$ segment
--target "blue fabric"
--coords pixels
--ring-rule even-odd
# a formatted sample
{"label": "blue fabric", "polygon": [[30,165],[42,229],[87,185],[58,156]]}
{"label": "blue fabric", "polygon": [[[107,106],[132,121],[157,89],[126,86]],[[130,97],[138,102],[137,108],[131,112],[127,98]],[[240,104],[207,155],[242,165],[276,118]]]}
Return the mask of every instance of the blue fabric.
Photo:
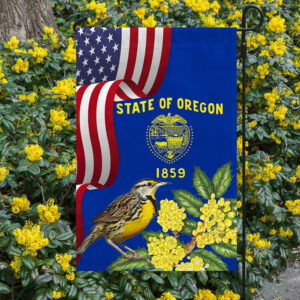
{"label": "blue fabric", "polygon": [[[236,198],[237,194],[236,171],[237,167],[236,162],[237,99],[236,90],[236,30],[231,28],[174,28],[172,32],[172,44],[168,67],[162,86],[154,97],[154,110],[129,115],[115,113],[115,124],[120,156],[120,165],[117,179],[111,187],[92,191],[86,192],[83,199],[84,230],[86,237],[94,224],[90,222],[97,214],[103,210],[117,197],[128,192],[135,182],[144,178],[151,178],[156,179],[156,168],[185,168],[186,172],[185,178],[165,179],[157,179],[164,181],[171,181],[172,185],[161,187],[156,194],[158,201],[166,198],[173,199],[172,189],[185,189],[196,195],[196,191],[193,187],[192,178],[195,166],[199,166],[211,179],[218,168],[229,161],[234,172],[234,178],[224,197],[229,198]],[[169,113],[178,114],[187,120],[188,124],[193,128],[193,141],[189,151],[184,156],[174,163],[168,164],[156,157],[150,150],[147,144],[146,137],[147,128],[155,117],[161,114],[167,115]],[[103,271],[121,255],[106,243],[104,239],[100,239],[89,247],[83,254],[76,270],[84,270]],[[179,97],[201,102],[224,103],[224,115],[211,114],[191,111],[177,108],[176,101]],[[146,247],[146,242],[140,234],[124,243],[134,249]],[[158,104],[161,97],[173,97],[171,109],[160,109]],[[228,269],[232,271],[237,269],[236,259],[221,258],[228,265]],[[145,230],[161,231],[161,227],[157,223],[156,216]],[[129,101],[139,102],[143,99]],[[209,246],[204,249],[211,250]]]}

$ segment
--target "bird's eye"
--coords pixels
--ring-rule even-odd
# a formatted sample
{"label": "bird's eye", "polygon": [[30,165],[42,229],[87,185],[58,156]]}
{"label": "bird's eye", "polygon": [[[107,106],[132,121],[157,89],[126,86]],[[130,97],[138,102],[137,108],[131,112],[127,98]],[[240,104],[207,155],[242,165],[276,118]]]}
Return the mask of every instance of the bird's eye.
{"label": "bird's eye", "polygon": [[151,185],[150,181],[148,184],[149,188]]}

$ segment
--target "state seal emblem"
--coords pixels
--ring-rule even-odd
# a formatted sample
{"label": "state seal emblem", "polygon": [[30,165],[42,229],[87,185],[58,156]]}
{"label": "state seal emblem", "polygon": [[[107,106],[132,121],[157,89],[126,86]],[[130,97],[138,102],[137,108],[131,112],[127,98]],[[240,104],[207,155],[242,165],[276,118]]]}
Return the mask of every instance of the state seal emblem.
{"label": "state seal emblem", "polygon": [[188,125],[186,120],[184,118],[177,114],[172,117],[170,112],[167,116],[162,114],[156,117],[151,123],[152,125],[148,126],[147,131],[147,140],[148,146],[153,154],[157,157],[163,161],[167,163],[172,163],[178,160],[184,156],[190,148],[192,142],[193,136],[192,127]]}

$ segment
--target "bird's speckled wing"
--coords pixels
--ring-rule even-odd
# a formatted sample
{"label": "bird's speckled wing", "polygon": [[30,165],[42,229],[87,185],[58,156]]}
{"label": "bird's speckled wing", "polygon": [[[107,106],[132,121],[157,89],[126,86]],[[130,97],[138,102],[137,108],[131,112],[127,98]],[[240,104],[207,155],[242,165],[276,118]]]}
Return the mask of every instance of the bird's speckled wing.
{"label": "bird's speckled wing", "polygon": [[127,217],[132,215],[133,212],[138,205],[139,204],[137,195],[133,193],[129,193],[119,197],[115,200],[103,211],[98,214],[92,221],[93,222],[116,222],[122,219],[126,219]]}

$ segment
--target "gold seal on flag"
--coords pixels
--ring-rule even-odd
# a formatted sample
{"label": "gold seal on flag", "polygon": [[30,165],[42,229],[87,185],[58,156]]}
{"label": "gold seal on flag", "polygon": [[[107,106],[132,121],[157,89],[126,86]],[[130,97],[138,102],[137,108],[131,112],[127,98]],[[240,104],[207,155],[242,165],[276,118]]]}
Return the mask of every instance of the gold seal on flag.
{"label": "gold seal on flag", "polygon": [[162,114],[156,117],[151,123],[152,125],[148,126],[147,131],[147,143],[149,148],[154,155],[163,161],[167,163],[172,163],[178,160],[184,156],[189,150],[191,146],[193,138],[193,132],[192,128],[183,117],[177,114],[173,116],[169,112],[167,116]]}

